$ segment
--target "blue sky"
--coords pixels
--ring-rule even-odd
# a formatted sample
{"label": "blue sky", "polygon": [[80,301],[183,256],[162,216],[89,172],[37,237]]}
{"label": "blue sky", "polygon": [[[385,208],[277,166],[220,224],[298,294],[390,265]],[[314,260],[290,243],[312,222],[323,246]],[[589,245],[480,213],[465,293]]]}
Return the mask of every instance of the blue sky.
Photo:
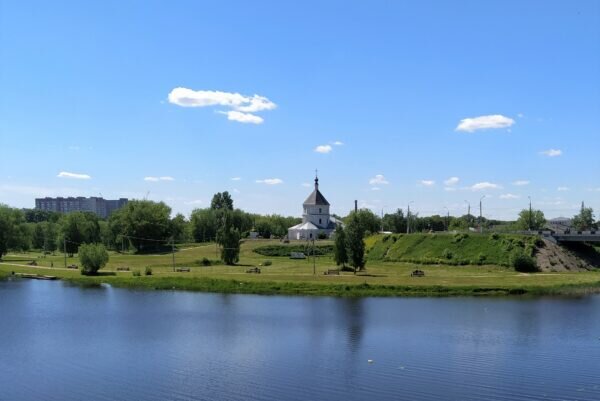
{"label": "blue sky", "polygon": [[468,200],[474,208],[485,194],[483,215],[493,218],[514,218],[531,196],[534,207],[544,210],[549,217],[574,214],[583,199],[600,213],[600,3],[596,1],[370,1],[240,2],[157,1],[49,2],[0,1],[0,202],[19,207],[34,207],[34,197],[66,195],[142,198],[165,201],[177,212],[189,213],[193,208],[208,206],[213,192],[230,190],[238,207],[254,212],[299,215],[317,168],[322,190],[337,214],[347,214],[356,198],[362,206],[389,212],[407,206],[423,215],[438,213],[464,214]]}

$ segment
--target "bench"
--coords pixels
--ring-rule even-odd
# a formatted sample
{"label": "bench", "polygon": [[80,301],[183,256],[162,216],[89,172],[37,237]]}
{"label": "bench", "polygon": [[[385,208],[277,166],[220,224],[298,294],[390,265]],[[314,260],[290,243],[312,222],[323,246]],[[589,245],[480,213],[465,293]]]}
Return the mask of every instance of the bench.
{"label": "bench", "polygon": [[324,272],[324,275],[340,275],[340,269],[328,269],[328,270]]}
{"label": "bench", "polygon": [[177,267],[176,272],[190,272],[190,268],[188,267],[184,267],[182,268],[178,268]]}
{"label": "bench", "polygon": [[115,270],[120,271],[130,271],[130,268],[128,267],[117,267],[117,269]]}
{"label": "bench", "polygon": [[306,259],[306,257],[304,253],[302,252],[291,252],[290,255],[290,259]]}
{"label": "bench", "polygon": [[424,277],[425,275],[424,271],[420,270],[417,269],[411,273],[411,277]]}
{"label": "bench", "polygon": [[256,267],[252,267],[254,268],[250,268],[246,270],[246,273],[255,273],[260,274],[261,272],[260,268]]}
{"label": "bench", "polygon": [[72,264],[66,267],[69,269],[78,269],[78,266],[74,264]]}

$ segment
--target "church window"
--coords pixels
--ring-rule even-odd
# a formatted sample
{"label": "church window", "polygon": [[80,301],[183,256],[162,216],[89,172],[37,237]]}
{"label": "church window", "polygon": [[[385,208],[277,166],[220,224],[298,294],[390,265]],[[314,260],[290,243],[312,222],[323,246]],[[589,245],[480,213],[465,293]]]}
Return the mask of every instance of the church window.
{"label": "church window", "polygon": [[321,214],[322,213],[322,209],[320,207],[319,209],[319,213]]}
{"label": "church window", "polygon": [[320,217],[319,222],[319,224],[322,224],[322,220]]}

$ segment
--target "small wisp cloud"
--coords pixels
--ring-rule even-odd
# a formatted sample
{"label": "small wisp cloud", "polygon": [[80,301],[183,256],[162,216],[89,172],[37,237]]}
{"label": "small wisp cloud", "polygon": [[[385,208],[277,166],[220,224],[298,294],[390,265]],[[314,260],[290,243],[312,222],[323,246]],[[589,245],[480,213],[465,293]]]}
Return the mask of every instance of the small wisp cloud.
{"label": "small wisp cloud", "polygon": [[483,130],[493,129],[510,128],[515,123],[514,119],[498,114],[496,115],[488,115],[470,118],[466,118],[461,120],[455,130],[461,132],[465,132],[472,133],[476,131]]}
{"label": "small wisp cloud", "polygon": [[550,157],[557,157],[562,155],[562,150],[558,149],[547,149],[549,150],[541,151],[540,153],[545,156]]}
{"label": "small wisp cloud", "polygon": [[481,182],[473,185],[472,185],[470,189],[474,191],[480,191],[492,189],[499,189],[503,188],[499,185],[494,183],[486,182]]}
{"label": "small wisp cloud", "polygon": [[256,183],[270,185],[276,185],[283,184],[283,180],[278,178],[265,178],[267,179],[256,180]]}
{"label": "small wisp cloud", "polygon": [[318,145],[314,150],[315,152],[325,154],[330,153],[332,150],[333,149],[331,145]]}
{"label": "small wisp cloud", "polygon": [[236,93],[206,90],[194,90],[182,87],[176,87],[168,94],[168,101],[173,104],[183,107],[224,107],[230,110],[220,110],[218,113],[227,115],[228,120],[242,123],[253,124],[260,124],[265,120],[254,113],[276,109],[277,105],[267,98],[256,94],[252,96],[247,96]]}
{"label": "small wisp cloud", "polygon": [[91,179],[91,176],[87,174],[74,173],[62,171],[56,176],[59,178],[74,179],[83,180],[87,180]]}
{"label": "small wisp cloud", "polygon": [[144,181],[150,182],[169,181],[174,181],[174,178],[169,176],[162,176],[158,177],[152,176],[146,176],[145,178],[144,176]]}
{"label": "small wisp cloud", "polygon": [[389,184],[389,182],[382,174],[378,174],[369,180],[369,184],[372,185],[385,185]]}

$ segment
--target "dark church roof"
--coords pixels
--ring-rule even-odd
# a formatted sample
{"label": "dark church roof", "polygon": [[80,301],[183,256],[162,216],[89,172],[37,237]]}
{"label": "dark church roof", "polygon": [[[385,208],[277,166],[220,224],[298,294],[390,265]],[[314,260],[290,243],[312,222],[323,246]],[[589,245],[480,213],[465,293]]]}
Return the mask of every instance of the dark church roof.
{"label": "dark church roof", "polygon": [[303,205],[324,205],[329,206],[330,204],[329,203],[319,190],[318,187],[318,178],[315,178],[315,187],[314,191],[310,194],[304,202]]}

